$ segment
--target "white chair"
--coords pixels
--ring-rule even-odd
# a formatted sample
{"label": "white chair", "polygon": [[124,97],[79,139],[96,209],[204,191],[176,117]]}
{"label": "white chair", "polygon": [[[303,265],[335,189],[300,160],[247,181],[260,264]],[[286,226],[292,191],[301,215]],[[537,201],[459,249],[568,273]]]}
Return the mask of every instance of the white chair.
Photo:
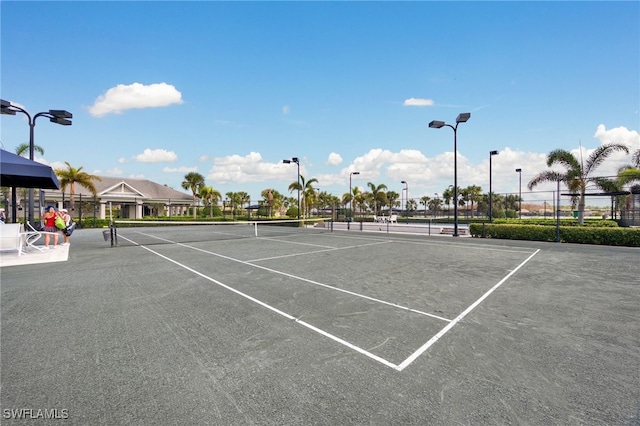
{"label": "white chair", "polygon": [[397,216],[396,214],[392,214],[389,218],[389,220],[388,218],[389,223],[397,223]]}
{"label": "white chair", "polygon": [[22,254],[22,224],[16,223],[12,223],[10,224],[4,224],[0,225],[0,251],[18,251],[19,254]]}
{"label": "white chair", "polygon": [[30,249],[33,248],[41,252],[44,252],[44,247],[36,246],[35,243],[37,241],[41,238],[44,233],[43,231],[39,231],[34,228],[31,224],[27,222],[27,230],[21,233],[23,240],[23,245],[24,249],[20,251],[22,252],[26,249]]}

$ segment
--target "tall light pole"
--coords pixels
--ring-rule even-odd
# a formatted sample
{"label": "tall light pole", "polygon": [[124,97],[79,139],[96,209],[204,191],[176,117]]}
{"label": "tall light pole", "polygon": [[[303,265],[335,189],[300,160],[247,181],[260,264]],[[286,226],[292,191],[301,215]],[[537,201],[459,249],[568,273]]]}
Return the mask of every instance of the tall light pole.
{"label": "tall light pole", "polygon": [[435,196],[434,211],[434,219],[438,218],[437,217],[437,210],[439,202],[439,197],[438,193],[435,193],[434,196]]}
{"label": "tall light pole", "polygon": [[[359,170],[354,172],[350,172],[349,188],[350,204],[350,211],[351,219],[353,216],[353,204],[352,183],[352,176],[354,175],[358,175],[360,174]],[[350,227],[350,220],[347,220],[347,228],[349,231]]]}
{"label": "tall light pole", "polygon": [[522,202],[521,191],[521,177],[522,169],[520,168],[515,169],[515,170],[518,174],[519,172],[519,219],[521,219]]}
{"label": "tall light pole", "polygon": [[[5,100],[0,99],[0,114],[13,115],[17,112],[21,112],[27,116],[30,129],[29,138],[29,159],[34,161],[34,153],[35,149],[34,138],[34,130],[36,123],[36,119],[40,117],[47,117],[52,122],[58,124],[67,126],[72,124],[71,118],[74,116],[71,113],[65,110],[49,110],[46,112],[39,112],[32,117],[26,110]],[[28,204],[28,222],[33,225],[34,223],[33,211],[34,207],[34,189],[29,187]]]}
{"label": "tall light pole", "polygon": [[498,155],[498,151],[497,150],[493,150],[489,152],[489,161],[490,159],[489,166],[489,221],[492,222],[492,158],[494,155]]}
{"label": "tall light pole", "polygon": [[408,201],[408,183],[404,180],[400,182],[405,185],[405,188],[403,188],[403,192],[405,192],[405,215],[408,222],[408,211],[407,207]]}
{"label": "tall light pole", "polygon": [[429,128],[435,128],[439,129],[445,126],[452,128],[454,132],[454,198],[455,202],[454,209],[454,231],[453,236],[457,238],[458,234],[458,202],[457,204],[458,197],[457,174],[457,128],[460,123],[467,122],[470,117],[470,113],[460,113],[456,119],[456,123],[455,127],[442,121],[433,120],[429,124]]}
{"label": "tall light pole", "polygon": [[297,204],[298,210],[298,220],[300,220],[300,191],[301,187],[300,178],[300,166],[298,157],[294,157],[290,160],[286,160],[288,159],[283,160],[283,163],[288,164],[292,163],[292,162],[297,164],[297,173],[298,193],[298,200]]}

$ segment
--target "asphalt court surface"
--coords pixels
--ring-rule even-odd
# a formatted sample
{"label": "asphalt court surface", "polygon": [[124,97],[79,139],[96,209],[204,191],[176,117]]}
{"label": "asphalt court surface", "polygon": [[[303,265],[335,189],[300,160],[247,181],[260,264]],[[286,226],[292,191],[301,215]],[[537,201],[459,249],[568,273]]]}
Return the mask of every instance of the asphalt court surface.
{"label": "asphalt court surface", "polygon": [[[380,357],[396,368],[404,361],[524,261],[536,253],[530,249],[493,249],[488,254],[485,246],[465,245],[467,252],[463,259],[452,261],[460,248],[454,245],[426,243],[419,240],[401,241],[378,236],[319,234],[293,234],[278,237],[209,242],[149,245],[147,250],[174,262],[177,267],[195,271],[237,291],[251,301],[258,301],[300,321],[322,330],[324,338],[328,335],[375,357]],[[157,232],[163,242],[166,238],[157,230],[121,229],[119,233],[119,242],[147,241]],[[489,271],[469,282],[469,271],[481,270],[490,258],[495,259]]]}
{"label": "asphalt court surface", "polygon": [[[80,230],[64,266],[29,265],[2,269],[2,408],[58,406],[72,411],[69,420],[96,424],[151,423],[161,418],[172,424],[420,424],[638,424],[640,372],[638,310],[639,251],[635,249],[475,239],[344,232],[174,244],[133,245],[140,230],[119,230],[119,247],[110,248],[97,230]],[[52,369],[57,372],[50,381],[20,380],[21,376]],[[155,232],[145,229],[145,242]],[[125,404],[123,412],[112,411]]]}

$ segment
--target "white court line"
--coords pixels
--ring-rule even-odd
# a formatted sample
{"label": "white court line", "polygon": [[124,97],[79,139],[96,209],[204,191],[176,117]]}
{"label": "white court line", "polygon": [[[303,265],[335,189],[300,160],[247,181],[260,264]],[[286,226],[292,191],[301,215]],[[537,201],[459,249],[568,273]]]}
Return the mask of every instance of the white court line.
{"label": "white court line", "polygon": [[[191,249],[245,265],[260,269],[276,274],[282,275],[294,279],[347,294],[389,306],[448,322],[452,320],[443,317],[418,310],[394,303],[375,298],[319,282],[270,268],[220,254],[196,247],[148,234],[137,232],[143,235]],[[128,241],[132,241],[125,237]],[[139,246],[145,247],[143,244]]]}
{"label": "white court line", "polygon": [[398,369],[397,365],[390,362],[385,359],[365,350],[323,330],[316,327],[304,321],[297,319],[293,316],[270,305],[231,287],[200,272],[159,253],[145,246],[141,245],[140,247],[191,272],[226,289],[263,307],[272,311],[305,327],[337,342],[374,360],[386,366],[394,369]]}
{"label": "white court line", "polygon": [[522,262],[514,269],[495,285],[459,315],[455,318],[427,342],[404,361],[395,368],[399,371],[401,371],[409,365],[450,330],[492,293],[504,283],[509,278],[521,268],[541,250],[538,249]]}
{"label": "white court line", "polygon": [[[358,248],[382,244],[386,244],[389,242],[383,241],[377,242],[366,244],[361,244],[353,246],[342,247],[336,248],[336,247],[302,253],[298,253],[285,255],[276,256],[264,258],[254,259],[247,260],[246,262],[253,262],[285,258],[289,257],[302,256],[310,254],[315,254],[323,252],[333,251]],[[282,242],[289,243],[284,241]]]}
{"label": "white court line", "polygon": [[477,243],[468,243],[464,244],[456,243],[451,243],[449,239],[443,240],[438,237],[439,240],[419,241],[414,239],[406,238],[407,239],[398,238],[398,234],[393,234],[393,238],[387,238],[372,236],[358,236],[349,234],[345,235],[341,234],[339,235],[334,233],[330,235],[333,238],[360,239],[367,240],[378,240],[388,242],[393,242],[403,244],[410,244],[430,246],[440,246],[476,249],[488,251],[502,251],[512,253],[530,253],[532,249],[525,247],[510,246],[506,247],[490,247]]}
{"label": "white court line", "polygon": [[[293,319],[298,323],[362,354],[385,365],[398,371],[402,371],[412,363],[430,347],[434,344],[457,324],[491,294],[534,257],[541,250],[538,249],[528,257],[471,305],[453,320],[439,318],[450,322],[441,330],[422,346],[401,363],[397,365],[316,327],[280,310],[224,284],[172,259],[123,237],[125,239],[175,264],[250,300],[289,319]],[[243,261],[183,244],[177,243],[178,245],[200,251],[244,264],[312,283],[376,301],[378,300],[323,284],[264,267],[247,263]],[[383,301],[378,302],[420,313],[420,312]],[[155,237],[161,240],[172,242],[163,238]],[[432,316],[426,313],[421,314]]]}
{"label": "white court line", "polygon": [[397,304],[350,291],[295,275],[280,271],[274,269],[233,258],[213,252],[184,244],[180,243],[177,243],[178,245],[212,255],[253,267],[301,281],[347,294],[400,309],[448,322],[452,320],[446,318]]}

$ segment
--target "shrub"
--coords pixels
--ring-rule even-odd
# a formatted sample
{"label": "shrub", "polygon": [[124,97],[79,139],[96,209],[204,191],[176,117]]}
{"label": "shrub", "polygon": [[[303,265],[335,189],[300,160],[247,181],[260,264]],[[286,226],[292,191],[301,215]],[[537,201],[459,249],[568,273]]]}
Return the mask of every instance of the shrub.
{"label": "shrub", "polygon": [[[586,244],[640,247],[640,229],[613,227],[567,226],[560,226],[560,242]],[[535,225],[494,224],[470,224],[470,234],[475,237],[481,237],[520,240],[543,241],[552,242],[556,241],[556,227]]]}

